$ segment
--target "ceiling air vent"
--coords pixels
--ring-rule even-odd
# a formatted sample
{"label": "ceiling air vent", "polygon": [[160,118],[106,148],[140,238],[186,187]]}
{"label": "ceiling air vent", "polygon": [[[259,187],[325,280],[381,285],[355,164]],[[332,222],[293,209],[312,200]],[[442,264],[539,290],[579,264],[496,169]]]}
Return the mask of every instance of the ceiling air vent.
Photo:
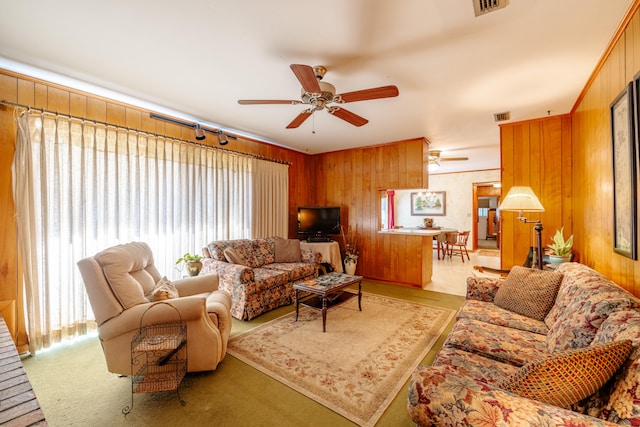
{"label": "ceiling air vent", "polygon": [[507,0],[473,0],[475,16],[477,17],[485,14],[505,7],[509,4]]}
{"label": "ceiling air vent", "polygon": [[494,116],[494,120],[497,122],[505,121],[510,119],[510,112],[504,112],[500,113],[495,113]]}

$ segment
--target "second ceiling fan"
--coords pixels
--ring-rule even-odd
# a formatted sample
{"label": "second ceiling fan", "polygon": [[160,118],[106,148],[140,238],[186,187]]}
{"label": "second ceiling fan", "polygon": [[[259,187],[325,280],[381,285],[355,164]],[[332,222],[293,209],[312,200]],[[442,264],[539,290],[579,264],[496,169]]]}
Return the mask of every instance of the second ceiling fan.
{"label": "second ceiling fan", "polygon": [[338,104],[399,96],[399,91],[395,85],[391,85],[338,94],[332,84],[321,81],[326,72],[326,68],[322,66],[312,66],[292,63],[290,67],[302,86],[300,100],[238,100],[239,104],[245,105],[258,104],[289,104],[293,105],[306,104],[311,107],[302,112],[287,125],[288,129],[297,128],[316,111],[325,109],[331,114],[346,121],[355,126],[363,126],[368,120],[354,113],[339,106],[329,105],[333,103]]}

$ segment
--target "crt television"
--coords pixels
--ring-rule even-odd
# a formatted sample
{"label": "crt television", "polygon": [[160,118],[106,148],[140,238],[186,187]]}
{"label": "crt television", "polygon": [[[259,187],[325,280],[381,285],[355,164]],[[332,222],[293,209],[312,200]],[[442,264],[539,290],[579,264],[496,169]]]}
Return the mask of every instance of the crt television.
{"label": "crt television", "polygon": [[325,238],[325,235],[340,234],[340,207],[330,206],[300,206],[298,209],[298,234],[310,236],[317,238]]}

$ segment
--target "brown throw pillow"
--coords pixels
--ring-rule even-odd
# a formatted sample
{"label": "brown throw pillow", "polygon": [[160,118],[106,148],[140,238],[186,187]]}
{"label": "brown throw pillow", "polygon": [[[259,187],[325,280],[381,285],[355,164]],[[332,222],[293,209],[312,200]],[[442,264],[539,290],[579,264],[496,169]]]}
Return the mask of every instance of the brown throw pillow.
{"label": "brown throw pillow", "polygon": [[554,354],[547,358],[526,364],[512,375],[497,383],[498,387],[507,390],[524,397],[566,408],[593,394],[609,380],[626,360],[632,349],[632,340],[622,340],[600,344],[579,349],[559,352]]}
{"label": "brown throw pillow", "polygon": [[233,264],[237,264],[245,266],[250,266],[250,262],[241,254],[237,251],[231,247],[226,247],[223,252],[226,259],[229,263]]}
{"label": "brown throw pillow", "polygon": [[177,289],[173,283],[166,277],[163,277],[156,285],[150,295],[149,300],[153,302],[176,298],[180,297],[179,296]]}
{"label": "brown throw pillow", "polygon": [[276,239],[275,242],[275,263],[297,262],[301,262],[301,254],[300,241],[295,239]]}
{"label": "brown throw pillow", "polygon": [[507,277],[496,293],[494,300],[495,304],[500,307],[528,317],[542,321],[550,310],[554,303],[562,280],[562,274],[558,272],[539,270],[517,266],[513,266]]}

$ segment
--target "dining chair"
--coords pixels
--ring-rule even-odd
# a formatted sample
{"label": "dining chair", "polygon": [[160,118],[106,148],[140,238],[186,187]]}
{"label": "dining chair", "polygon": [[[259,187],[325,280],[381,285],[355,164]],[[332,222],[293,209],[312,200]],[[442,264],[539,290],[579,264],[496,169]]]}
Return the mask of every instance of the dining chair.
{"label": "dining chair", "polygon": [[468,260],[470,260],[467,248],[467,242],[470,232],[471,231],[463,231],[456,234],[455,239],[452,238],[450,242],[449,238],[447,244],[448,254],[450,258],[455,254],[456,255],[460,254],[461,256],[462,262],[464,262],[464,255],[466,254]]}
{"label": "dining chair", "polygon": [[437,259],[440,260],[441,258],[440,256],[442,252],[442,259],[444,259],[446,255],[447,239],[446,232],[442,232],[437,235],[433,237],[434,247],[437,251]]}
{"label": "dining chair", "polygon": [[457,242],[458,231],[448,231],[450,232],[445,232],[444,253],[443,260],[447,254],[450,258],[451,257],[450,252],[452,248],[453,244]]}

